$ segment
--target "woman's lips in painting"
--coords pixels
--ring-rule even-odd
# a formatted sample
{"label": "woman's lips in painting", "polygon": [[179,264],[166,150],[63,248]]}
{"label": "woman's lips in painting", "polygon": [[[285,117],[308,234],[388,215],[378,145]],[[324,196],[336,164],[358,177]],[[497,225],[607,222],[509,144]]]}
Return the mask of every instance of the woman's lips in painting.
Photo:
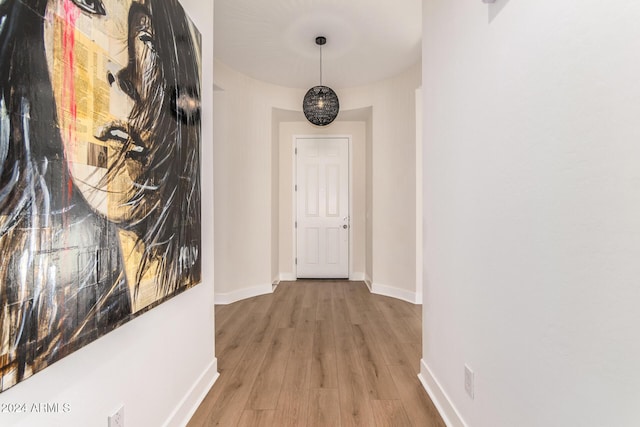
{"label": "woman's lips in painting", "polygon": [[148,151],[138,133],[134,129],[120,122],[113,122],[100,128],[95,136],[98,140],[106,142],[109,141],[114,141],[124,144],[124,148],[126,151],[126,157],[141,161],[146,155]]}

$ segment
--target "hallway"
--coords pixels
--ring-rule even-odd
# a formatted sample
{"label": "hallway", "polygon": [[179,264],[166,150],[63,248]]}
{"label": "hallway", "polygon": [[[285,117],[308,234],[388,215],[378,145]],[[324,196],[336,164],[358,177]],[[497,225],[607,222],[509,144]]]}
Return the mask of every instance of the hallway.
{"label": "hallway", "polygon": [[377,426],[381,427],[396,426],[445,427],[417,377],[421,352],[421,307],[390,298],[371,294],[362,281],[302,281],[281,283],[273,294],[256,297],[224,306],[216,306],[216,354],[221,375],[190,421],[189,427],[210,426],[308,426]]}

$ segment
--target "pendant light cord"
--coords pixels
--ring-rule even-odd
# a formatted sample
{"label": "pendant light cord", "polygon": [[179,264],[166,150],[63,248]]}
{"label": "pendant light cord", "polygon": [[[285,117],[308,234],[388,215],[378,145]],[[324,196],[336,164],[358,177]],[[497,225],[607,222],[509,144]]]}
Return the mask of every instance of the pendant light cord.
{"label": "pendant light cord", "polygon": [[320,45],[320,83],[321,87],[323,85],[322,80],[322,45]]}

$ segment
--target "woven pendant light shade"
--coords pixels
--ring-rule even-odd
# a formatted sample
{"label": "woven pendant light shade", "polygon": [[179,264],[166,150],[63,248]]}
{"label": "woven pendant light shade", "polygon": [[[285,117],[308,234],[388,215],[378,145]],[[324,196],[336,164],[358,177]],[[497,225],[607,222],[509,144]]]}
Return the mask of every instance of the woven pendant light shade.
{"label": "woven pendant light shade", "polygon": [[330,88],[326,86],[315,86],[308,90],[303,101],[303,111],[308,121],[315,125],[322,126],[330,124],[337,117],[339,110],[339,101],[335,92]]}
{"label": "woven pendant light shade", "polygon": [[334,121],[338,114],[339,110],[339,101],[335,92],[329,87],[322,85],[322,47],[326,42],[326,38],[321,36],[316,38],[316,44],[320,46],[320,85],[315,86],[308,90],[303,100],[303,111],[308,121],[317,126],[325,126]]}

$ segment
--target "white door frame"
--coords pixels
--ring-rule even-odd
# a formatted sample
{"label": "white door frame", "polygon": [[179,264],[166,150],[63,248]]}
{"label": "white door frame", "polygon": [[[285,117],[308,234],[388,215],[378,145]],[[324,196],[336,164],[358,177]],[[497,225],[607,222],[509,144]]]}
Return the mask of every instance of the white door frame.
{"label": "white door frame", "polygon": [[349,253],[348,270],[349,280],[352,280],[353,268],[353,246],[352,242],[353,236],[353,191],[353,182],[352,135],[336,134],[325,135],[321,134],[304,134],[302,135],[293,135],[292,142],[292,158],[293,184],[291,189],[292,193],[292,216],[293,220],[291,224],[291,237],[293,244],[293,251],[291,263],[293,275],[297,280],[296,275],[297,267],[296,263],[297,251],[297,232],[295,224],[297,217],[297,193],[296,189],[297,181],[297,172],[296,143],[298,139],[348,139],[348,165],[349,169],[348,178],[349,221],[348,236]]}

